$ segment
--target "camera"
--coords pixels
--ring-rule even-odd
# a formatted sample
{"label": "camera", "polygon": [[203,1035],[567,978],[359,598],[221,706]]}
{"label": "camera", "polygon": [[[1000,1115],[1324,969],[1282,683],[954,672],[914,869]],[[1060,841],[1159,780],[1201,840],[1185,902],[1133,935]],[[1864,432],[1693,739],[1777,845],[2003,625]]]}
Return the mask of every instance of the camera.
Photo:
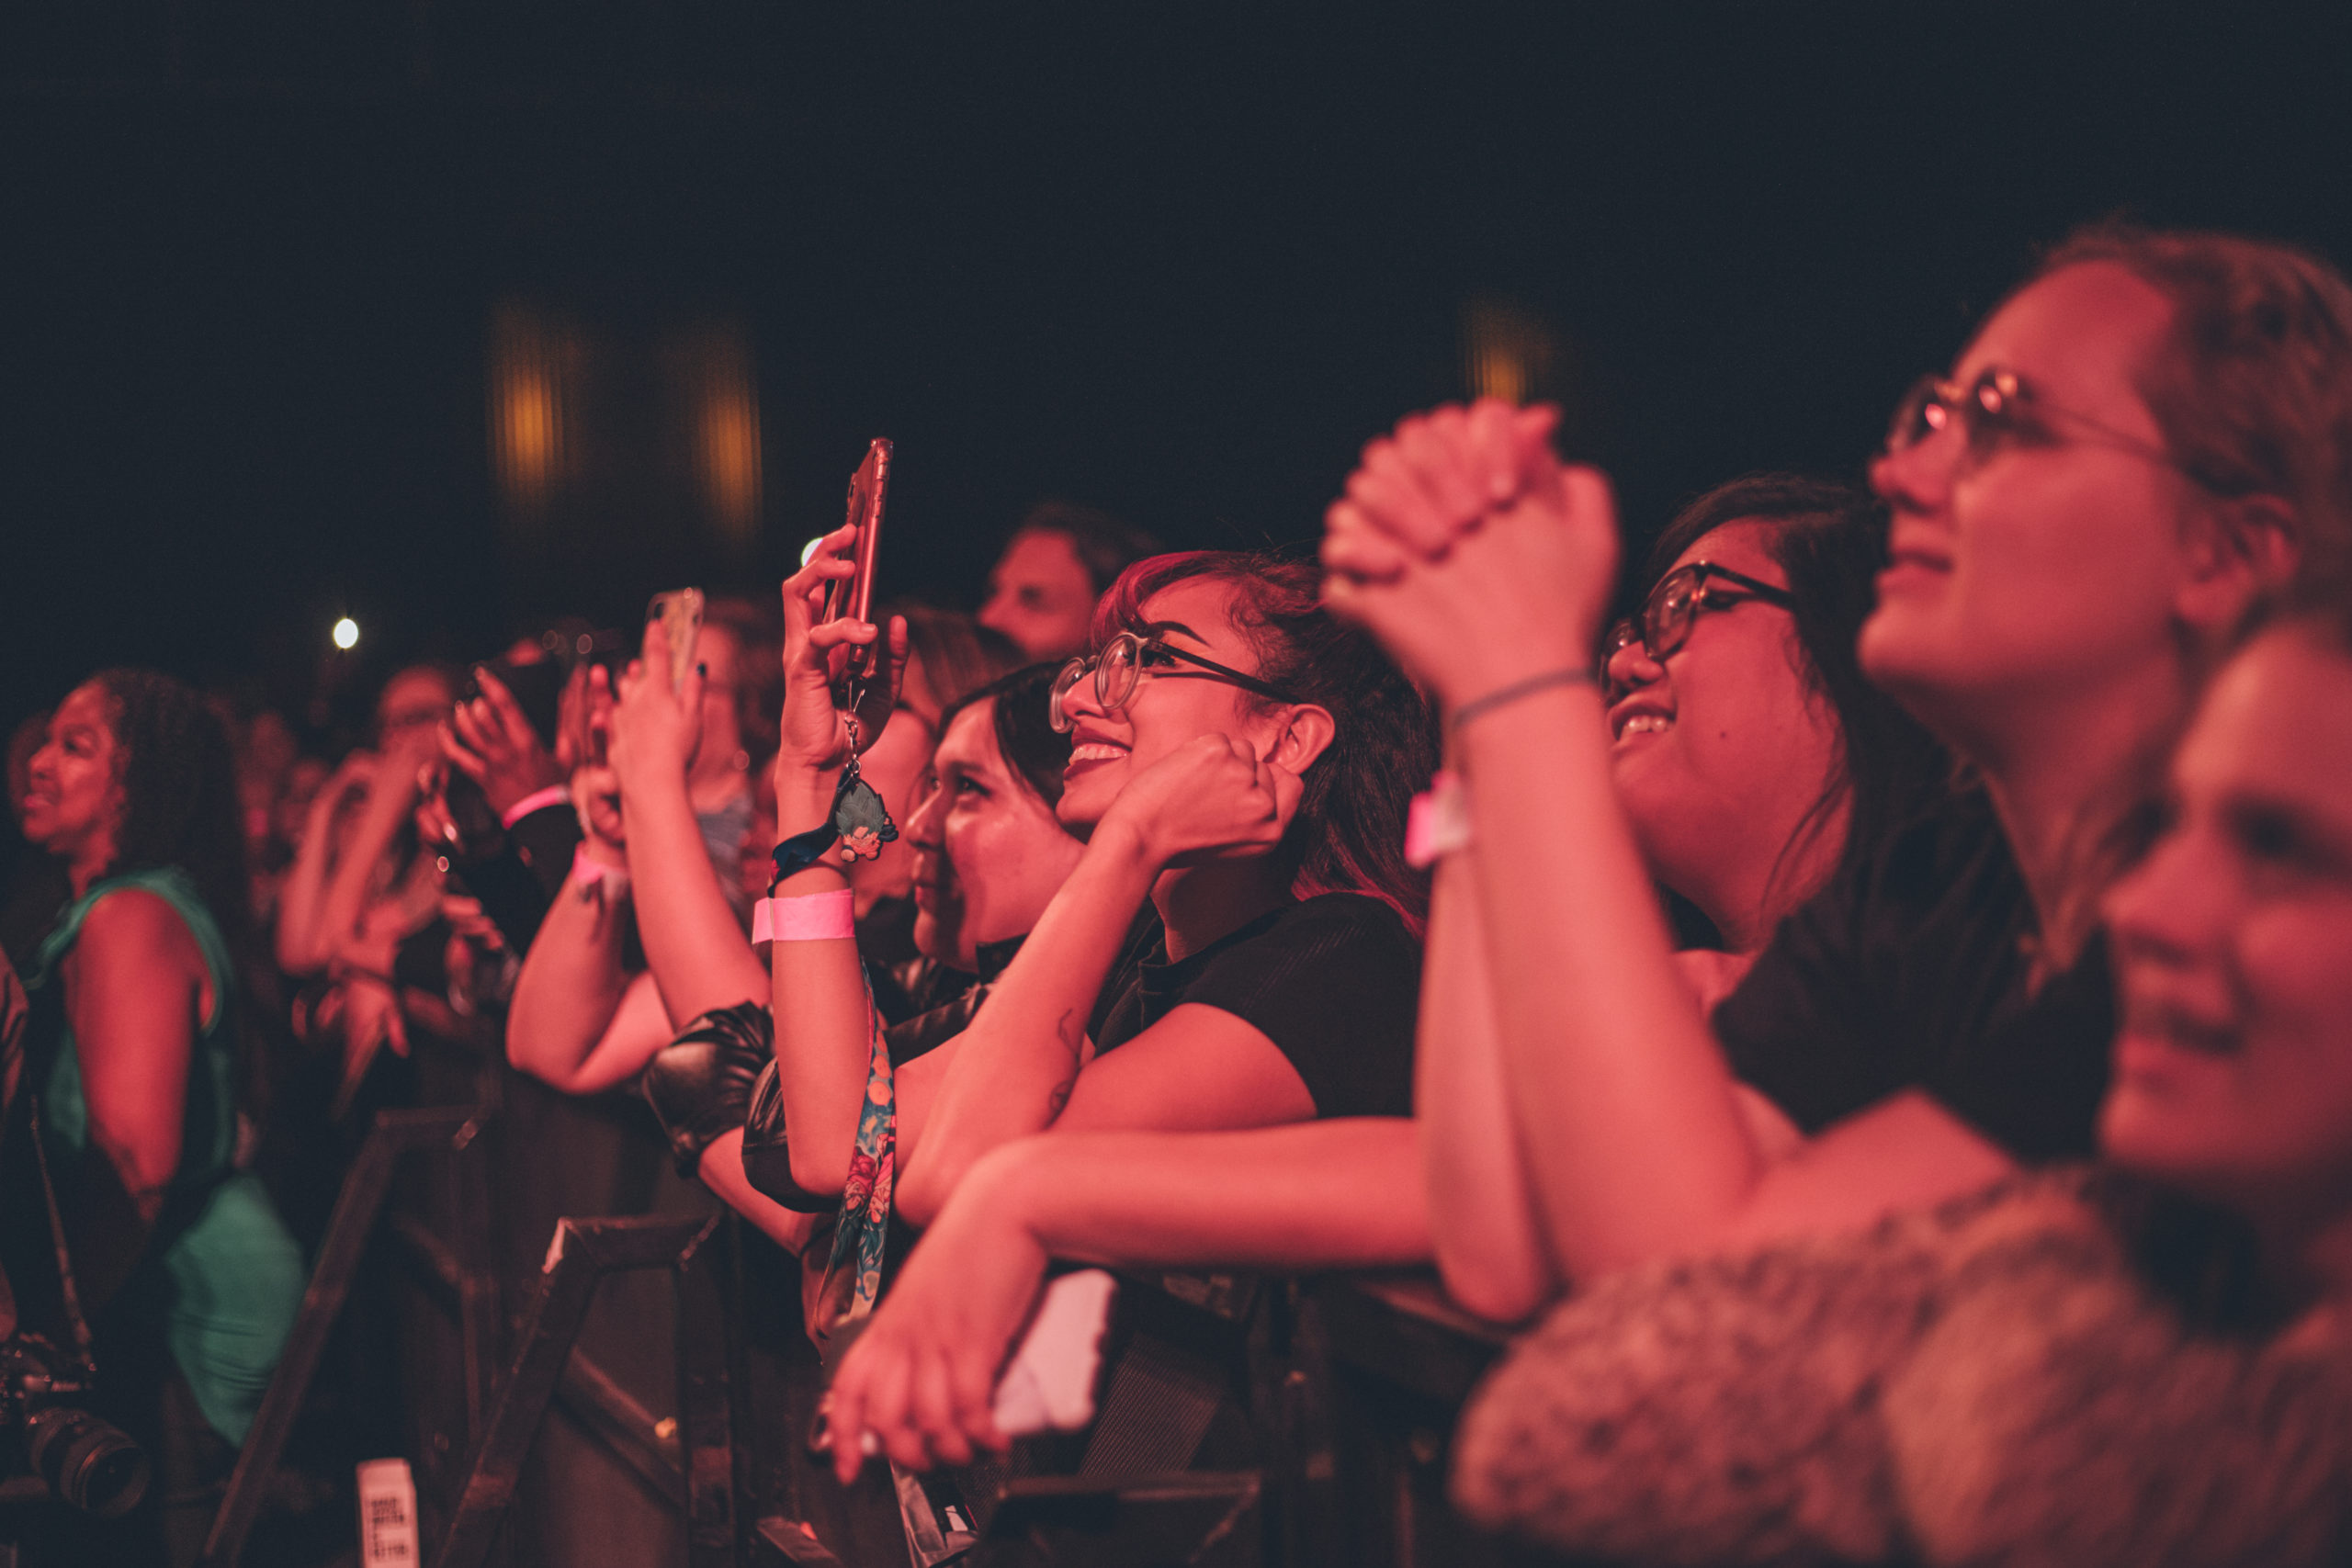
{"label": "camera", "polygon": [[130,1436],[75,1403],[89,1393],[90,1369],[36,1333],[19,1332],[0,1342],[0,1428],[20,1440],[25,1467],[45,1483],[51,1494],[74,1507],[104,1517],[119,1517],[139,1506],[153,1474],[149,1457]]}

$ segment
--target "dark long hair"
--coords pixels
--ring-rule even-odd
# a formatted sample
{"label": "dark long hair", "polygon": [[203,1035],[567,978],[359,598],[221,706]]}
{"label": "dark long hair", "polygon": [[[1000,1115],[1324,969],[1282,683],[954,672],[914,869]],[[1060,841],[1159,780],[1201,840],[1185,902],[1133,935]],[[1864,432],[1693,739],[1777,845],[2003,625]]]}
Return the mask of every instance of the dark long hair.
{"label": "dark long hair", "polygon": [[1838,722],[1838,750],[1830,778],[1782,852],[1774,874],[1802,862],[1801,851],[1816,841],[1845,807],[1848,825],[1840,860],[1864,852],[1909,821],[1950,787],[1954,768],[1949,754],[1927,730],[1864,677],[1855,650],[1860,629],[1876,604],[1874,579],[1887,559],[1884,509],[1865,492],[1832,480],[1792,473],[1766,472],[1736,479],[1685,503],[1659,536],[1650,553],[1648,581],[1655,582],[1700,538],[1723,526],[1747,521],[1763,525],[1766,549],[1787,581],[1801,657],[1796,670],[1811,695],[1826,703]]}
{"label": "dark long hair", "polygon": [[940,723],[942,736],[957,715],[980,700],[995,699],[990,721],[998,748],[1018,780],[1049,809],[1058,804],[1064,789],[1065,773],[1073,744],[1069,735],[1053,730],[1049,715],[1049,695],[1059,664],[1048,662],[1026,666],[967,693],[943,708]]}
{"label": "dark long hair", "polygon": [[[1432,773],[1440,752],[1432,709],[1368,635],[1336,619],[1319,603],[1320,570],[1313,562],[1264,552],[1195,551],[1163,555],[1139,562],[1124,572],[1097,605],[1091,637],[1097,649],[1121,630],[1140,624],[1141,601],[1180,581],[1207,577],[1232,588],[1232,622],[1253,647],[1263,681],[1331,712],[1336,728],[1333,741],[1306,771],[1298,812],[1274,854],[1296,897],[1335,891],[1365,893],[1395,907],[1418,936],[1427,915],[1429,881],[1403,860],[1402,840],[1408,802]],[[1247,700],[1262,710],[1277,705],[1250,694]]]}

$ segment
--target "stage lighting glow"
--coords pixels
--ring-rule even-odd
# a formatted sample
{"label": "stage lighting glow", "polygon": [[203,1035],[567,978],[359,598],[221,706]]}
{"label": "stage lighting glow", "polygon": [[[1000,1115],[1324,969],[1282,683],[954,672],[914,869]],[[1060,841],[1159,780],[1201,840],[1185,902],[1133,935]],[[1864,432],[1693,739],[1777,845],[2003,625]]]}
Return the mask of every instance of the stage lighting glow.
{"label": "stage lighting glow", "polygon": [[822,536],[808,540],[800,553],[799,559],[800,565],[805,568],[814,558],[818,549],[823,541]]}
{"label": "stage lighting glow", "polygon": [[335,648],[346,650],[353,649],[359,639],[359,627],[356,621],[346,616],[337,619],[332,629],[332,637]]}

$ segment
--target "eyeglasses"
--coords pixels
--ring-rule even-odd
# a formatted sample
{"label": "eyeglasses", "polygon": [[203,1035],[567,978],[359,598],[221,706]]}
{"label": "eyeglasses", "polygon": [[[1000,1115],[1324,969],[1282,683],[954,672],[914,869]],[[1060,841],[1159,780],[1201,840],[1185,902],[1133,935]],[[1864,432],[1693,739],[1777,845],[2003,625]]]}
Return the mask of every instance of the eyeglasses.
{"label": "eyeglasses", "polygon": [[[1091,671],[1097,703],[1105,714],[1124,711],[1143,675],[1187,674],[1189,678],[1221,681],[1278,702],[1296,702],[1298,698],[1267,682],[1155,638],[1148,640],[1130,632],[1121,632],[1092,658],[1073,658],[1058,673],[1049,694],[1049,719],[1054,731],[1068,733],[1075,725],[1066,707],[1066,698]],[[1198,667],[1207,674],[1172,671],[1167,667],[1177,660]]]}
{"label": "eyeglasses", "polygon": [[[1792,610],[1795,602],[1789,591],[1711,562],[1699,561],[1668,573],[1653,589],[1637,615],[1614,624],[1601,642],[1598,682],[1607,701],[1613,703],[1623,691],[1608,674],[1615,655],[1639,639],[1651,662],[1661,663],[1685,645],[1702,610],[1723,610],[1752,599]],[[1712,585],[1716,579],[1745,592],[1734,592]]]}
{"label": "eyeglasses", "polygon": [[2163,446],[2119,430],[2093,417],[2045,402],[2012,370],[1992,366],[1965,385],[1929,375],[1914,385],[1895,409],[1886,437],[1885,453],[1898,454],[1951,427],[1961,429],[1970,457],[1982,461],[2005,440],[2022,437],[2052,440],[2058,437],[2042,422],[2063,422],[2086,433],[2069,437],[2074,444],[2101,446],[2136,455],[2173,469],[2204,489],[2218,488]]}

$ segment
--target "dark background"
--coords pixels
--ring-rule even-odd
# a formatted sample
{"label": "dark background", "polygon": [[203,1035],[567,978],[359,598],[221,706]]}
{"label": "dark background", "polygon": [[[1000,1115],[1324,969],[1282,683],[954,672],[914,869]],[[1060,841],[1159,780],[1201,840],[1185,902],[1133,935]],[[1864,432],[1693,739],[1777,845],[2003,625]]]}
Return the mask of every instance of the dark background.
{"label": "dark background", "polygon": [[[1182,546],[1310,539],[1358,445],[1408,410],[1463,393],[1464,311],[1497,300],[1546,332],[1574,448],[1611,467],[1637,532],[1690,491],[1758,465],[1856,470],[1909,378],[1943,362],[2041,245],[2099,214],[2247,229],[2352,258],[2352,8],[1736,4],[1329,10],[552,1],[86,0],[7,6],[0,19],[1,721],[10,723],[102,662],[149,661],[283,702],[307,690],[335,615],[367,628],[355,680],[410,654],[484,655],[534,613],[577,608],[616,621],[676,581],[772,588],[802,541],[830,522],[867,435],[899,443],[885,585],[967,604],[1006,525],[1052,494],[1112,507]],[[764,466],[758,538],[730,550],[616,437],[602,476],[519,533],[493,479],[487,363],[494,311],[519,303],[624,347],[717,322],[752,349]]]}

